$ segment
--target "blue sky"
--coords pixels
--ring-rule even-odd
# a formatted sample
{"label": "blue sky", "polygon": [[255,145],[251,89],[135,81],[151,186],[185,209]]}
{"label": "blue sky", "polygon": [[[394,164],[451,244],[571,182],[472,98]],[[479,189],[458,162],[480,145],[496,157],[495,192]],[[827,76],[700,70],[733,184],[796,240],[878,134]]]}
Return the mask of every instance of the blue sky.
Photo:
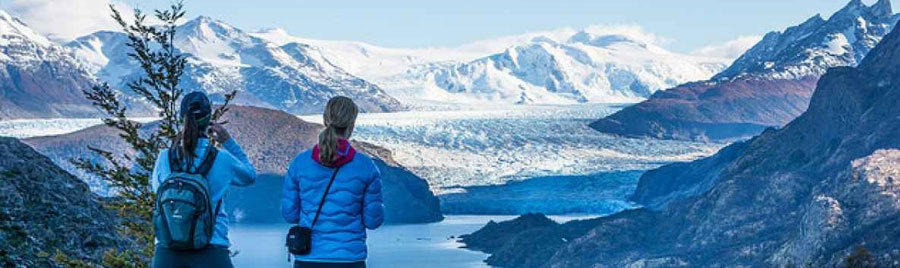
{"label": "blue sky", "polygon": [[[568,27],[578,28],[590,25],[639,25],[646,31],[668,40],[663,46],[677,52],[690,52],[704,46],[723,43],[741,36],[761,35],[772,30],[779,30],[802,21],[817,13],[827,16],[844,6],[850,0],[763,0],[741,1],[709,0],[567,0],[545,1],[521,0],[467,0],[447,1],[405,0],[348,0],[332,1],[286,0],[186,0],[190,18],[205,15],[226,21],[240,28],[251,30],[269,27],[281,27],[293,35],[312,38],[362,41],[382,46],[403,47],[454,46],[477,40],[536,31]],[[166,7],[172,0],[121,0],[120,4],[147,9]],[[4,9],[18,9],[19,5],[50,0],[0,0]],[[82,3],[110,0],[77,0],[77,7],[88,5]],[[52,6],[65,7],[62,3],[71,0],[54,0]],[[25,20],[32,24],[47,20]],[[876,0],[863,0],[868,6]],[[60,27],[60,23],[53,23],[53,27]]]}

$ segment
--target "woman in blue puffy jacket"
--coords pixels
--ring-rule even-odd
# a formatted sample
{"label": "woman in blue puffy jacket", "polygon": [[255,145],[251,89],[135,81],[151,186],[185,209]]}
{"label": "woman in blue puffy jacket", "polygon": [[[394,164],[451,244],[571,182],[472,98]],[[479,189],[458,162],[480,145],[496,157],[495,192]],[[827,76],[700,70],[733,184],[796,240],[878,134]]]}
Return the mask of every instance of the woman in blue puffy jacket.
{"label": "woman in blue puffy jacket", "polygon": [[[282,214],[286,222],[312,228],[311,251],[306,255],[295,255],[294,268],[327,267],[365,267],[365,261],[367,257],[366,230],[378,228],[384,220],[380,172],[370,157],[356,151],[348,140],[354,129],[358,109],[351,99],[339,96],[330,99],[325,108],[324,117],[325,128],[319,135],[318,144],[313,148],[300,153],[291,163],[285,177],[282,200]],[[312,225],[321,201],[333,174],[334,181],[324,200],[318,220]]]}

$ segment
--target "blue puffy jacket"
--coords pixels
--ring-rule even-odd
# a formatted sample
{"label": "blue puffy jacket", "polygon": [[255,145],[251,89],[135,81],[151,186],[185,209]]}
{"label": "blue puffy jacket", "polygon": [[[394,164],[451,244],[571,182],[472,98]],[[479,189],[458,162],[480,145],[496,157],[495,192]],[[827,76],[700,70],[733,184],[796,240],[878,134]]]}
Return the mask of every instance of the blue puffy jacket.
{"label": "blue puffy jacket", "polygon": [[[316,225],[312,229],[312,249],[308,255],[295,256],[296,260],[315,262],[350,262],[363,261],[367,258],[366,229],[376,229],[383,223],[384,219],[380,172],[370,157],[357,152],[354,158],[341,166],[327,197]],[[285,177],[282,200],[282,215],[288,223],[309,227],[314,218],[324,191],[335,169],[321,165],[312,158],[312,150],[307,150],[296,157],[292,162]]]}

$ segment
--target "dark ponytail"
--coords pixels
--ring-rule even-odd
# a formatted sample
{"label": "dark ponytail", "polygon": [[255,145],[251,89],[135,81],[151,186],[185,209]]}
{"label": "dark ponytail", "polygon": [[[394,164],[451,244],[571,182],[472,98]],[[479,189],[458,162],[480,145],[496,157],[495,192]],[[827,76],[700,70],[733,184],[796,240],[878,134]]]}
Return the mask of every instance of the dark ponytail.
{"label": "dark ponytail", "polygon": [[193,158],[197,157],[196,150],[199,138],[205,135],[204,132],[209,125],[211,112],[211,104],[205,93],[198,91],[194,91],[184,96],[182,99],[179,112],[179,117],[182,121],[182,128],[176,139],[176,152],[183,162],[189,165],[193,162]]}
{"label": "dark ponytail", "polygon": [[201,136],[202,130],[196,118],[190,114],[189,114],[183,118],[184,120],[183,129],[178,139],[180,144],[179,148],[180,152],[179,154],[187,160],[186,163],[192,163],[192,159],[196,156],[195,149],[196,149],[198,140]]}

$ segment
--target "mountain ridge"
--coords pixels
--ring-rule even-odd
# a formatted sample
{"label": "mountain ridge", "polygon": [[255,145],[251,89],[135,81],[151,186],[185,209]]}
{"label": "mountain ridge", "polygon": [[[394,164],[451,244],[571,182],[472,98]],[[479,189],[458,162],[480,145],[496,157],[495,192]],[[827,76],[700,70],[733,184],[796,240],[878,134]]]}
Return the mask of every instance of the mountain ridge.
{"label": "mountain ridge", "polygon": [[19,20],[0,9],[0,71],[0,120],[20,118],[41,118],[67,116],[95,116],[99,113],[83,95],[82,90],[90,89],[94,81],[86,71],[60,47],[52,43],[45,37],[35,32]]}
{"label": "mountain ridge", "polygon": [[[307,46],[290,45],[278,46],[263,39],[251,35],[222,21],[205,16],[200,16],[177,27],[175,46],[189,57],[181,87],[191,90],[202,90],[211,94],[214,100],[222,100],[223,94],[235,90],[240,91],[235,103],[283,110],[297,114],[321,112],[328,98],[338,95],[342,95],[354,98],[363,112],[385,112],[405,110],[406,107],[377,86],[352,75],[323,58],[319,52]],[[139,73],[124,51],[126,39],[123,33],[102,31],[75,40],[65,45],[78,59],[86,63],[97,76],[109,83],[120,87]]]}
{"label": "mountain ridge", "polygon": [[900,15],[892,15],[890,3],[884,0],[867,7],[857,0],[853,0],[825,21],[819,14],[796,26],[792,26],[781,32],[771,32],[741,56],[728,68],[710,80],[685,84],[659,92],[642,102],[591,123],[591,127],[602,132],[635,138],[648,137],[666,139],[708,141],[712,140],[725,141],[744,139],[759,133],[767,127],[781,127],[806,109],[818,79],[829,67],[846,66],[855,66],[863,57],[896,23]]}

